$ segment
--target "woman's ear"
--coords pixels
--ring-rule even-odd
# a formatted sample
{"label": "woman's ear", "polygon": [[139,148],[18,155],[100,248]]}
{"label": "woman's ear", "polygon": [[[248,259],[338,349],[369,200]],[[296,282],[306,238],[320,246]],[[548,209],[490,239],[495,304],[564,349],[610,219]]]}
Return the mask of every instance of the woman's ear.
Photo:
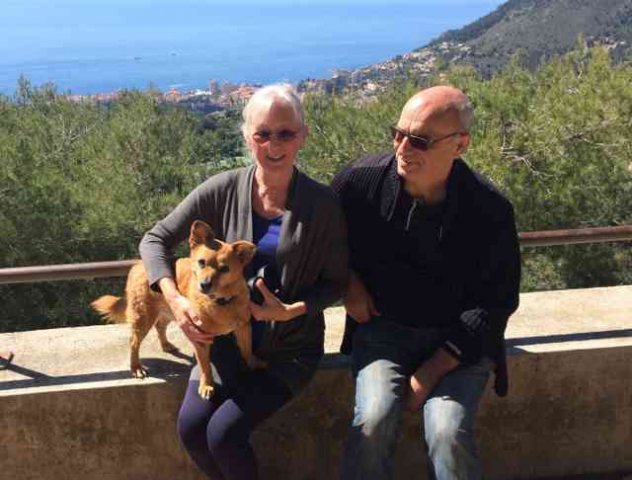
{"label": "woman's ear", "polygon": [[252,135],[249,135],[249,132],[245,130],[247,129],[242,129],[242,137],[247,151],[251,158],[254,159],[254,155],[253,142]]}
{"label": "woman's ear", "polygon": [[303,126],[301,135],[302,135],[300,148],[302,148],[304,145],[310,132],[309,133],[309,129],[306,125],[304,126]]}

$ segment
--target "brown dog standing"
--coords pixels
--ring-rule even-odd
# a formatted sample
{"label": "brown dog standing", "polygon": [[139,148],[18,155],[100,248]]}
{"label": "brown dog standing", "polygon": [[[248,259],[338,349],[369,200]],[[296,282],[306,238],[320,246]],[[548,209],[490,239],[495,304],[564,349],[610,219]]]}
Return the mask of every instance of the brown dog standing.
{"label": "brown dog standing", "polygon": [[[256,248],[252,243],[245,241],[227,243],[217,240],[211,227],[204,222],[197,220],[192,223],[189,240],[190,257],[176,260],[176,283],[179,291],[189,299],[199,315],[200,323],[197,327],[203,332],[214,335],[222,335],[234,332],[240,352],[250,367],[254,366],[255,359],[252,354],[249,303],[249,292],[243,271],[254,255]],[[133,377],[144,378],[148,374],[139,359],[140,344],[151,328],[155,326],[163,351],[173,351],[177,348],[166,339],[166,325],[174,319],[169,307],[161,294],[151,290],[144,267],[139,261],[130,271],[127,280],[125,297],[103,296],[91,303],[92,307],[111,321],[120,322],[126,321],[131,324],[131,351],[130,366]],[[206,399],[211,397],[214,387],[209,361],[211,344],[193,343],[197,361],[201,371],[199,394]]]}

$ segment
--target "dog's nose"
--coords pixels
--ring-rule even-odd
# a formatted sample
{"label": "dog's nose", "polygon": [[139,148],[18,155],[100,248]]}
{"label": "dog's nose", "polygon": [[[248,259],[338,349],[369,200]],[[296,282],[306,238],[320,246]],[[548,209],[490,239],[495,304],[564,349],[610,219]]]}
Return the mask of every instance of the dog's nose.
{"label": "dog's nose", "polygon": [[212,285],[212,283],[210,279],[208,279],[200,282],[199,285],[200,290],[204,293],[208,293],[211,289]]}

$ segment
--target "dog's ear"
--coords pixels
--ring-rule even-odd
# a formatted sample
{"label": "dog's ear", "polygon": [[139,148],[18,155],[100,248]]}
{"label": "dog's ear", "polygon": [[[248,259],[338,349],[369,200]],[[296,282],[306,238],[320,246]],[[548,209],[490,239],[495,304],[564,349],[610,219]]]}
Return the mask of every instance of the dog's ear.
{"label": "dog's ear", "polygon": [[215,234],[211,227],[206,223],[200,220],[195,220],[191,226],[189,240],[189,244],[191,249],[199,245],[206,244],[204,245],[212,246],[215,238]]}
{"label": "dog's ear", "polygon": [[237,254],[238,257],[242,263],[244,265],[248,264],[254,256],[256,251],[256,246],[250,242],[246,241],[238,241],[233,243],[233,248]]}

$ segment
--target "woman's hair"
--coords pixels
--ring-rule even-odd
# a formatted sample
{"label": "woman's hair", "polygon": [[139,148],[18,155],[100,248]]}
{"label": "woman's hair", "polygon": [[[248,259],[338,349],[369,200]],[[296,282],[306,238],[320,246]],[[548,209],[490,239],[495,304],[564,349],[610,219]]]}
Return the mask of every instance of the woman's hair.
{"label": "woman's hair", "polygon": [[255,106],[265,103],[271,104],[273,100],[280,100],[288,104],[293,108],[296,117],[302,127],[304,127],[304,114],[301,100],[298,94],[292,85],[283,83],[266,86],[256,91],[247,103],[242,112],[243,117],[242,130],[242,134],[246,139],[252,127],[252,111]]}

